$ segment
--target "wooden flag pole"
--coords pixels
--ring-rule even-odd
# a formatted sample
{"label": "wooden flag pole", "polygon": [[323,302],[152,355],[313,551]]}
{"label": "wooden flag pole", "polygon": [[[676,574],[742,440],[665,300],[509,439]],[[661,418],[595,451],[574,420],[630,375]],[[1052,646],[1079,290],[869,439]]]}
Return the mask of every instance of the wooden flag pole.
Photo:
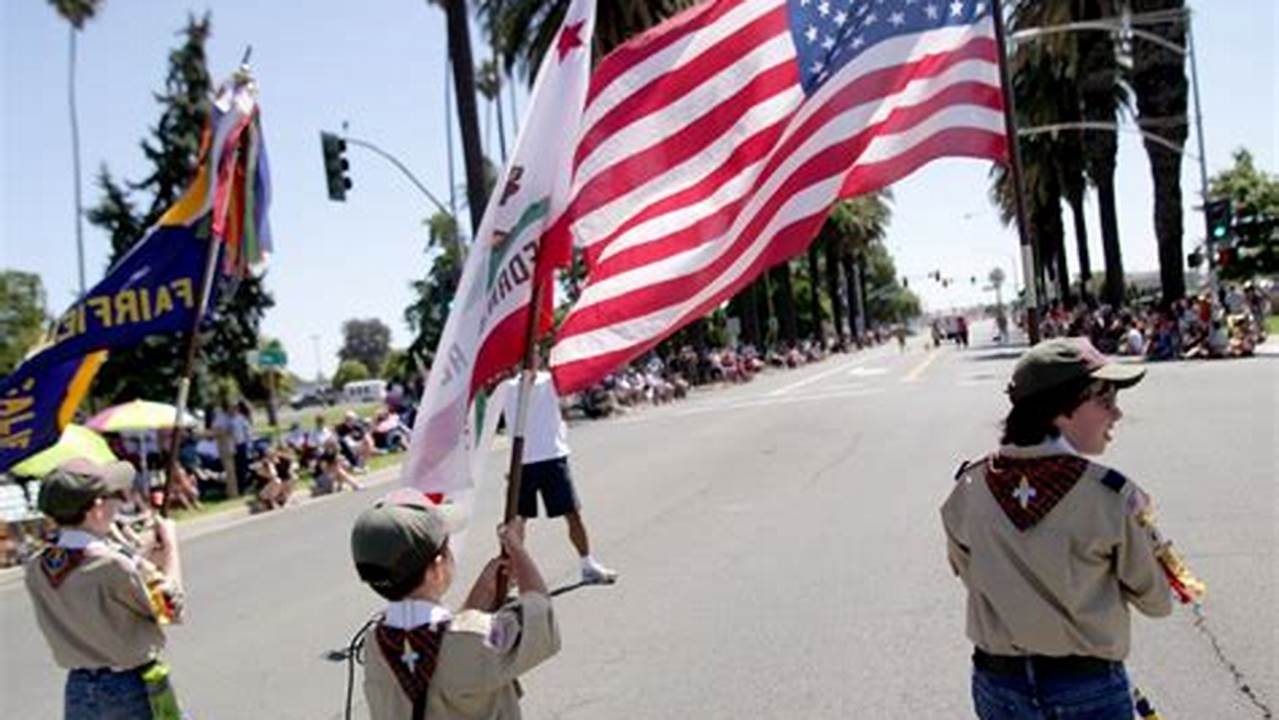
{"label": "wooden flag pole", "polygon": [[210,222],[208,231],[210,235],[203,280],[197,300],[196,311],[187,339],[183,371],[178,381],[178,393],[173,424],[170,439],[168,463],[162,499],[159,510],[162,517],[166,517],[173,480],[179,466],[179,451],[181,446],[183,427],[182,421],[187,407],[191,377],[193,373],[200,342],[200,328],[203,322],[212,290],[213,280],[217,271],[216,266],[220,242],[216,237],[212,237],[212,227]]}
{"label": "wooden flag pole", "polygon": [[[179,452],[181,445],[183,428],[182,421],[186,411],[190,386],[200,342],[200,328],[203,323],[217,270],[216,265],[221,241],[213,235],[213,224],[211,219],[208,223],[209,244],[206,259],[204,275],[196,305],[196,313],[188,335],[183,370],[178,382],[178,393],[172,430],[170,436],[169,455],[162,498],[159,510],[162,517],[167,517],[170,494],[174,477],[179,465]],[[248,64],[252,51],[252,45],[246,47],[240,67],[234,76],[237,86],[252,81]],[[217,166],[218,158],[209,157],[205,160],[211,164],[209,182],[215,190],[218,177]],[[213,145],[211,137],[207,153],[213,153]],[[237,476],[236,483],[243,482]]]}
{"label": "wooden flag pole", "polygon": [[1010,168],[1014,190],[1017,225],[1019,234],[1025,293],[1025,329],[1032,345],[1039,341],[1038,304],[1035,280],[1035,252],[1029,232],[1019,139],[1015,116],[1015,110],[1008,61],[1002,2],[996,2],[991,9],[999,53],[999,63],[1007,139],[1009,144]]}
{"label": "wooden flag pole", "polygon": [[[533,285],[529,307],[525,346],[518,389],[516,418],[511,429],[512,434],[511,449],[503,523],[508,524],[517,519],[522,473],[525,439],[529,402],[537,370],[537,330],[545,283],[538,282],[536,256],[530,276]],[[494,609],[500,607],[506,598],[509,586],[509,578],[507,572],[499,572],[494,600]],[[504,547],[500,552],[505,556]]]}

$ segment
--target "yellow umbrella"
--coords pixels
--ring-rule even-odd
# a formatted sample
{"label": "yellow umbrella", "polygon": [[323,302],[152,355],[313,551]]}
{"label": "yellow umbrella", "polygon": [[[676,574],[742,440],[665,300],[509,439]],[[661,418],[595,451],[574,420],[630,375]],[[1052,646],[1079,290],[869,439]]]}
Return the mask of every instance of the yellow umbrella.
{"label": "yellow umbrella", "polygon": [[57,443],[15,465],[10,472],[15,475],[30,477],[41,477],[47,474],[63,463],[71,459],[82,458],[99,463],[111,462],[117,460],[104,439],[94,431],[81,425],[70,424],[64,430]]}

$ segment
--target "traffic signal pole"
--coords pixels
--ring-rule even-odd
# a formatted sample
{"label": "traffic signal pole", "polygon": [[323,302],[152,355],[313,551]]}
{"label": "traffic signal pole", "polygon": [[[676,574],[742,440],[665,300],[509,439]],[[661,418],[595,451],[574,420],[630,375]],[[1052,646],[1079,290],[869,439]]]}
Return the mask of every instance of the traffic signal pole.
{"label": "traffic signal pole", "polygon": [[1186,8],[1186,51],[1189,61],[1194,100],[1195,124],[1198,149],[1198,161],[1201,185],[1201,202],[1205,208],[1206,231],[1204,244],[1207,261],[1207,280],[1215,296],[1217,288],[1217,276],[1215,252],[1213,246],[1212,228],[1208,227],[1206,207],[1209,201],[1209,189],[1206,165],[1206,152],[1204,139],[1200,88],[1198,78],[1196,53],[1194,48],[1192,15],[1190,9]]}
{"label": "traffic signal pole", "polygon": [[1038,314],[1038,302],[1035,278],[1035,255],[1029,232],[1027,208],[1024,188],[1019,139],[1009,73],[1002,3],[995,3],[992,8],[998,50],[1006,134],[1009,150],[1009,164],[1014,190],[1017,225],[1019,234],[1025,292],[1025,329],[1031,346],[1039,342]]}

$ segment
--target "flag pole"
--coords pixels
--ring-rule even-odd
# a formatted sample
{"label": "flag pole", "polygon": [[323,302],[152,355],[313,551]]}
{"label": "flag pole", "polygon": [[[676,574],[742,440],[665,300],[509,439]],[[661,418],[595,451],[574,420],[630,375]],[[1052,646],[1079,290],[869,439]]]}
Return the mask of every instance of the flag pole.
{"label": "flag pole", "polygon": [[[215,276],[220,239],[213,234],[212,221],[208,221],[208,247],[203,278],[197,299],[196,310],[187,340],[183,370],[178,382],[178,393],[170,439],[168,463],[161,502],[159,510],[162,517],[167,517],[169,501],[173,481],[179,465],[179,451],[181,446],[183,427],[182,422],[188,403],[190,384],[200,343],[200,329],[206,314]],[[245,50],[239,70],[234,75],[237,86],[251,81],[248,63],[253,49],[250,44]],[[216,188],[218,158],[208,157],[214,171],[210,173],[209,182]],[[212,143],[210,142],[208,153],[212,153]],[[243,481],[237,477],[234,482],[238,483]]]}
{"label": "flag pole", "polygon": [[200,329],[205,316],[215,274],[220,241],[212,236],[211,227],[203,279],[197,300],[196,311],[187,339],[183,370],[178,382],[178,392],[173,425],[170,436],[169,457],[161,505],[159,509],[162,517],[166,517],[173,480],[179,464],[178,457],[181,444],[183,428],[182,419],[186,413],[190,384],[199,347]]}
{"label": "flag pole", "polygon": [[[539,282],[537,270],[538,259],[536,255],[530,277],[533,284],[529,307],[525,346],[518,386],[517,408],[512,430],[511,453],[510,457],[503,523],[507,525],[516,519],[518,512],[529,401],[537,369],[537,330],[545,283]],[[509,584],[508,572],[499,572],[494,600],[494,610],[501,606],[507,595]],[[505,549],[501,548],[501,553],[505,558]]]}
{"label": "flag pole", "polygon": [[1007,54],[1006,35],[1003,14],[1003,2],[994,2],[992,12],[999,55],[999,63],[1007,139],[1009,146],[1009,163],[1015,198],[1016,216],[1022,260],[1023,280],[1025,291],[1025,328],[1031,345],[1039,342],[1038,313],[1038,303],[1035,281],[1035,254],[1029,231],[1021,154]]}

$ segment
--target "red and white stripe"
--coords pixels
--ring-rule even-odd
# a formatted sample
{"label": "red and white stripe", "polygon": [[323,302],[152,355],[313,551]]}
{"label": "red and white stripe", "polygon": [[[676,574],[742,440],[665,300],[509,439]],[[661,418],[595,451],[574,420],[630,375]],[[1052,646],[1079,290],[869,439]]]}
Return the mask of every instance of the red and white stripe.
{"label": "red and white stripe", "polygon": [[835,201],[886,186],[938,156],[965,156],[1003,160],[1006,150],[997,50],[992,20],[888,39],[864,51],[830,78],[811,98],[803,96],[784,0],[722,0],[704,4],[632,41],[605,59],[593,76],[576,152],[572,201],[560,222],[585,251],[589,269],[585,289],[561,327],[550,361],[561,393],[584,388],[722,303],[761,272],[805,249]]}

